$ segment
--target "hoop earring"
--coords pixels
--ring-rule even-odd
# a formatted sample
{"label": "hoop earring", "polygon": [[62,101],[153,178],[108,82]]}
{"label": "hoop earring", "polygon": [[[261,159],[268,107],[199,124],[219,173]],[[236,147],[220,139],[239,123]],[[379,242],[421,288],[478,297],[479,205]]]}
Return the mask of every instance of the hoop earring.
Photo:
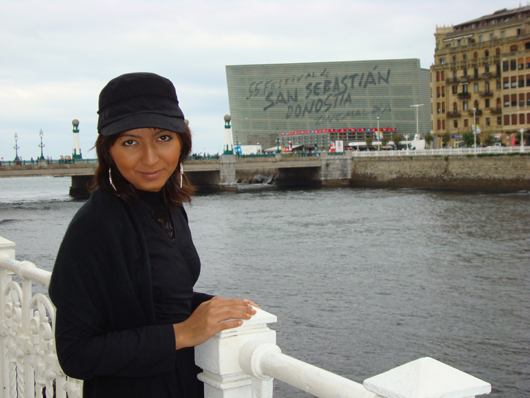
{"label": "hoop earring", "polygon": [[181,162],[180,164],[180,187],[182,190],[183,182],[183,167]]}
{"label": "hoop earring", "polygon": [[114,189],[117,193],[117,190],[114,184],[113,183],[111,172],[111,168],[109,166],[109,180],[110,184]]}

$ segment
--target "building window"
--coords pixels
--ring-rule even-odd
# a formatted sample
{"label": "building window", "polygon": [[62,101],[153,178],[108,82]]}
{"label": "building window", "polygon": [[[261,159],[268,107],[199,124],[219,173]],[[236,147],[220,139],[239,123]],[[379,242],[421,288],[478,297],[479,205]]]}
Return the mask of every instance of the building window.
{"label": "building window", "polygon": [[456,82],[457,78],[457,72],[455,69],[453,72],[453,78]]}
{"label": "building window", "polygon": [[441,89],[441,96],[444,97],[445,97],[445,86],[442,86]]}
{"label": "building window", "polygon": [[474,92],[478,92],[479,90],[479,85],[476,81],[474,84]]}
{"label": "building window", "polygon": [[518,50],[518,46],[516,44],[511,46],[510,47],[510,52],[516,52]]}
{"label": "building window", "polygon": [[436,75],[436,82],[439,82],[440,80],[440,74],[437,70]]}
{"label": "building window", "polygon": [[485,73],[489,73],[490,71],[490,66],[489,65],[485,65]]}
{"label": "building window", "polygon": [[509,62],[507,61],[503,61],[502,65],[503,69],[504,72],[509,71]]}
{"label": "building window", "polygon": [[526,86],[529,87],[530,85],[530,74],[528,75],[526,75]]}
{"label": "building window", "polygon": [[508,115],[504,115],[504,124],[505,126],[509,126],[510,124],[510,116]]}
{"label": "building window", "polygon": [[456,63],[457,61],[457,57],[455,54],[453,57],[453,63]]}
{"label": "building window", "polygon": [[467,101],[463,101],[463,110],[468,110],[468,103]]}
{"label": "building window", "polygon": [[478,79],[479,75],[479,69],[478,67],[474,67],[474,78]]}
{"label": "building window", "polygon": [[486,125],[489,126],[491,125],[490,119],[488,116],[486,119]]}
{"label": "building window", "polygon": [[503,80],[503,88],[505,89],[509,89],[509,79],[508,77],[504,77]]}
{"label": "building window", "polygon": [[479,42],[483,42],[483,37],[481,34],[479,37]]}
{"label": "building window", "polygon": [[441,130],[441,121],[439,120],[437,120],[437,130]]}
{"label": "building window", "polygon": [[499,116],[497,118],[497,125],[502,125],[502,118],[503,117]]}
{"label": "building window", "polygon": [[485,92],[489,92],[490,90],[490,85],[489,81],[486,81],[485,84]]}
{"label": "building window", "polygon": [[525,124],[525,115],[523,114],[519,114],[519,124],[521,125]]}
{"label": "building window", "polygon": [[524,76],[519,76],[518,84],[518,88],[519,86],[520,88],[525,86],[525,81]]}
{"label": "building window", "polygon": [[516,76],[512,76],[511,79],[511,88],[517,88],[517,83]]}
{"label": "building window", "polygon": [[530,69],[530,57],[527,57],[526,60],[526,69]]}
{"label": "building window", "polygon": [[457,43],[458,46],[462,45],[461,44],[461,40],[458,40]]}
{"label": "building window", "polygon": [[464,53],[463,56],[463,60],[466,61],[467,59],[467,53]]}
{"label": "building window", "polygon": [[520,107],[524,107],[525,105],[525,95],[524,93],[520,93],[519,96],[519,105]]}
{"label": "building window", "polygon": [[440,60],[439,59],[441,65],[445,64],[445,57],[441,57]]}
{"label": "building window", "polygon": [[485,57],[489,57],[489,50],[485,50],[485,54],[484,52]]}
{"label": "building window", "polygon": [[475,59],[479,58],[478,57],[478,52],[474,52],[473,57]]}
{"label": "building window", "polygon": [[468,127],[468,119],[464,119],[463,124],[464,122],[464,127]]}
{"label": "building window", "polygon": [[453,85],[452,88],[452,94],[457,94],[458,92],[458,87],[457,85]]}
{"label": "building window", "polygon": [[485,100],[485,108],[489,108],[490,106],[490,100],[491,99],[487,98]]}
{"label": "building window", "polygon": [[505,38],[505,31],[502,31],[501,34],[501,38]]}
{"label": "building window", "polygon": [[511,97],[511,105],[512,107],[516,107],[517,105],[517,96],[516,94],[512,94]]}
{"label": "building window", "polygon": [[503,100],[504,98],[504,107],[508,107],[510,106],[509,95],[504,95]]}
{"label": "building window", "polygon": [[511,60],[510,63],[510,69],[511,71],[515,71],[516,69],[516,60],[514,59],[515,60]]}
{"label": "building window", "polygon": [[462,93],[468,93],[468,83],[464,83],[463,85],[462,83]]}
{"label": "building window", "polygon": [[526,102],[527,106],[530,106],[530,93],[526,93],[526,98],[527,98]]}
{"label": "building window", "polygon": [[496,87],[497,89],[501,89],[501,81],[499,78],[497,81]]}
{"label": "building window", "polygon": [[442,114],[446,113],[445,112],[445,102],[443,102],[441,103],[442,109]]}
{"label": "building window", "polygon": [[454,128],[458,128],[458,120],[456,119],[454,119],[453,123],[454,121]]}
{"label": "building window", "polygon": [[494,40],[494,36],[493,33],[490,33],[490,40]]}
{"label": "building window", "polygon": [[445,77],[444,72],[445,71],[441,71],[441,81],[443,82],[445,80],[444,75]]}
{"label": "building window", "polygon": [[524,60],[525,59],[521,58],[519,59],[518,60],[518,70],[520,70],[524,69]]}
{"label": "building window", "polygon": [[513,125],[517,125],[517,114],[513,114],[512,116],[511,114],[511,124]]}

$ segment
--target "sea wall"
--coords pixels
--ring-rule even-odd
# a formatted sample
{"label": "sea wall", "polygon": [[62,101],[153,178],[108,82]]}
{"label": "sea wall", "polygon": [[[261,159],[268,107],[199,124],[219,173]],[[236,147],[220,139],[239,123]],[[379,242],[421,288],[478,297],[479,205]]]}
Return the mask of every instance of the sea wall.
{"label": "sea wall", "polygon": [[515,154],[516,155],[486,156],[409,156],[386,158],[365,158],[353,157],[352,168],[351,185],[355,187],[397,187],[422,188],[442,190],[507,192],[522,190],[530,190],[530,156]]}

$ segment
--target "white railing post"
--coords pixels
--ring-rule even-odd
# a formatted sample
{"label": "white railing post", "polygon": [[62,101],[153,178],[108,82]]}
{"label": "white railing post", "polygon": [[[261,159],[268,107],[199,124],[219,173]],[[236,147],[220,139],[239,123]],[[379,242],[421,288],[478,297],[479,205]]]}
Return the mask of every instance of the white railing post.
{"label": "white railing post", "polygon": [[[10,396],[10,392],[8,386],[10,386],[10,371],[11,365],[8,357],[7,332],[5,322],[0,322],[0,376],[3,388],[2,397],[6,398]],[[5,312],[5,306],[4,287],[12,281],[12,272],[0,267],[0,311]],[[0,238],[0,260],[7,259],[15,259],[15,243],[1,237]]]}
{"label": "white railing post", "polygon": [[407,398],[433,398],[440,397],[463,398],[470,398],[491,392],[491,385],[479,379],[429,357],[425,357],[408,363],[371,378],[367,379],[363,383],[367,390],[386,398],[396,397]]}
{"label": "white railing post", "polygon": [[278,320],[276,316],[257,308],[257,312],[249,321],[244,321],[242,326],[220,332],[204,343],[195,348],[195,362],[204,371],[197,376],[204,384],[205,397],[212,398],[249,398],[253,396],[261,398],[272,398],[272,387],[273,379],[265,376],[265,380],[255,380],[243,371],[239,362],[239,354],[242,346],[248,341],[257,339],[274,345],[276,341],[276,332],[267,327],[267,323],[274,323]]}

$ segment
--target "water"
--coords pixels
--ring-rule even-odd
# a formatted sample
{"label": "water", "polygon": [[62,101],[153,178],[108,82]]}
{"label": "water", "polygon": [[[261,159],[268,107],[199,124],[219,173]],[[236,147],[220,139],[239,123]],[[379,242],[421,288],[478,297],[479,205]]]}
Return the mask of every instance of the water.
{"label": "water", "polygon": [[[277,331],[278,344],[285,353],[358,382],[415,359],[429,356],[493,384],[491,397],[516,398],[530,396],[530,193],[498,194],[470,194],[413,190],[381,190],[324,189],[198,196],[187,210],[194,239],[203,263],[203,271],[196,290],[225,296],[250,298],[278,317],[278,323],[270,326]],[[17,243],[17,258],[34,262],[41,268],[51,269],[57,249],[70,219],[82,203],[68,200],[69,178],[0,179],[0,236]],[[275,382],[275,395],[279,397],[303,397],[308,395],[280,382]]]}

